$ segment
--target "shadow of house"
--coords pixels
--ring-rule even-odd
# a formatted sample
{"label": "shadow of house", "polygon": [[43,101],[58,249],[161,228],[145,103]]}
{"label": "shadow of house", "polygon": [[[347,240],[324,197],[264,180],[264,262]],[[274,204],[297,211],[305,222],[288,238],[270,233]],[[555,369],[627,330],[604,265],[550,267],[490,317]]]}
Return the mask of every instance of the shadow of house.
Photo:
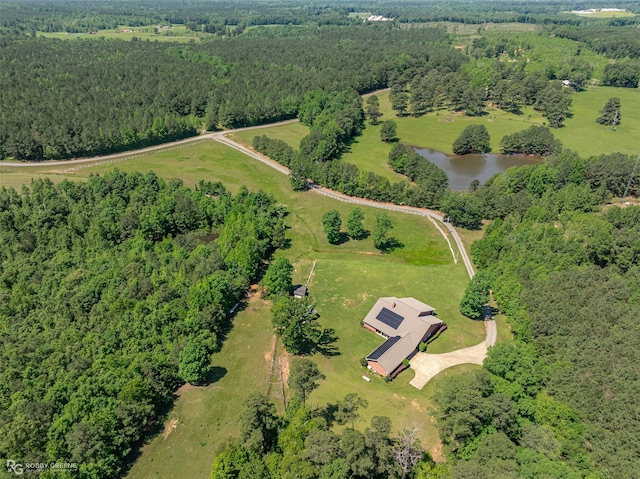
{"label": "shadow of house", "polygon": [[363,320],[363,327],[384,337],[387,340],[366,357],[368,368],[383,376],[395,377],[403,369],[403,361],[410,358],[416,353],[421,342],[425,342],[445,330],[448,326],[434,315],[436,309],[413,298],[404,298],[388,297],[379,299]]}

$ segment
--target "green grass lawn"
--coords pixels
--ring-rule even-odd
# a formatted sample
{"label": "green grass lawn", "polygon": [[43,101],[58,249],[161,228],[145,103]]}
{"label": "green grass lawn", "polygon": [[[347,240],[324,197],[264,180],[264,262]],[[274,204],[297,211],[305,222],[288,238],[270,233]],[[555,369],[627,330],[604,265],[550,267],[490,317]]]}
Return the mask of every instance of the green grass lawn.
{"label": "green grass lawn", "polygon": [[220,352],[213,355],[212,362],[215,372],[222,378],[205,387],[183,386],[178,392],[178,397],[168,417],[164,431],[145,445],[128,475],[129,479],[167,478],[208,478],[212,462],[220,448],[227,441],[237,436],[238,427],[236,419],[239,412],[238,405],[253,391],[268,392],[272,330],[269,320],[269,307],[264,301],[251,301],[247,307],[236,316],[233,327]]}
{"label": "green grass lawn", "polygon": [[309,133],[309,128],[298,122],[295,122],[275,127],[262,128],[257,130],[241,131],[229,136],[230,138],[240,143],[251,146],[253,141],[254,137],[265,135],[270,138],[275,139],[279,139],[284,141],[295,149],[298,149],[300,140]]}
{"label": "green grass lawn", "polygon": [[[563,143],[564,147],[575,151],[584,156],[598,155],[602,153],[621,152],[627,154],[640,154],[640,89],[605,87],[596,87],[584,92],[576,93],[573,98],[573,117],[566,120],[566,127],[552,131]],[[596,123],[596,119],[607,100],[612,97],[619,97],[621,102],[621,123],[614,132],[609,127]]]}

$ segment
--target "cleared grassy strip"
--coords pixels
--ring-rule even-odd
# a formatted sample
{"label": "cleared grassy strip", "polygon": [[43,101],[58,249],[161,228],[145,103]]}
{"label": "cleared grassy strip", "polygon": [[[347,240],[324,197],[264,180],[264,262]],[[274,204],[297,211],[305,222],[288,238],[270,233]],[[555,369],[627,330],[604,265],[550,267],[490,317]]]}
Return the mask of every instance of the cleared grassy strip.
{"label": "cleared grassy strip", "polygon": [[635,16],[635,13],[625,11],[621,12],[602,12],[584,13],[566,12],[572,14],[578,16],[598,18],[614,18],[627,17],[631,17]]}
{"label": "cleared grassy strip", "polygon": [[269,305],[260,300],[253,300],[234,319],[233,328],[226,339],[220,352],[213,355],[212,361],[215,381],[205,387],[183,386],[178,392],[178,397],[165,425],[165,430],[146,445],[127,476],[131,479],[159,477],[192,478],[209,478],[212,461],[219,449],[227,440],[237,437],[238,428],[236,419],[239,411],[238,406],[253,391],[267,392],[269,379],[272,330],[269,318]]}
{"label": "cleared grassy strip", "polygon": [[215,34],[211,34],[191,31],[182,25],[176,25],[169,29],[160,29],[155,33],[152,26],[141,27],[121,26],[115,29],[98,30],[94,33],[41,32],[38,32],[38,36],[65,40],[84,39],[95,39],[99,38],[116,39],[127,41],[131,41],[134,37],[138,40],[143,41],[175,42],[184,43],[206,39],[211,40],[217,38]]}
{"label": "cleared grassy strip", "polygon": [[275,139],[279,139],[284,141],[295,149],[298,149],[300,140],[309,133],[309,128],[298,122],[294,122],[285,125],[238,132],[230,135],[230,138],[238,142],[251,147],[254,137],[265,135],[270,138]]}

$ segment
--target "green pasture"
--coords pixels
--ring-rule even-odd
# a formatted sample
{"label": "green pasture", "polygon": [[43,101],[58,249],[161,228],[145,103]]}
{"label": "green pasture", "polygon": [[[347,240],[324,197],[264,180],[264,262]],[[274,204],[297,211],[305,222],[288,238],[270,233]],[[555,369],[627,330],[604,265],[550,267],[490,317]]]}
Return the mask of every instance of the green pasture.
{"label": "green pasture", "polygon": [[[584,156],[590,156],[605,153],[621,152],[627,154],[640,154],[640,89],[605,87],[594,87],[587,91],[574,94],[572,107],[573,117],[566,120],[564,128],[552,131],[563,143],[564,147],[575,151]],[[621,124],[617,126],[615,131],[604,125],[596,124],[596,119],[607,100],[612,97],[619,97],[621,104]]]}
{"label": "green pasture", "polygon": [[[172,25],[170,29],[166,30],[158,29],[157,33],[152,26],[135,27],[127,26],[120,26],[115,29],[111,29],[99,30],[94,33],[41,32],[37,32],[39,36],[68,40],[73,39],[89,39],[102,38],[117,39],[129,41],[135,37],[140,40],[151,41],[188,43],[186,42],[199,41],[205,38],[210,39],[217,38],[214,34],[195,32],[188,29],[183,25]],[[122,30],[131,30],[129,33]]]}
{"label": "green pasture", "polygon": [[294,122],[278,126],[262,128],[254,130],[248,130],[237,132],[230,136],[231,139],[251,147],[254,137],[265,135],[273,139],[279,139],[284,141],[295,149],[299,148],[300,140],[309,133],[309,128],[299,122]]}
{"label": "green pasture", "polygon": [[250,302],[234,319],[233,328],[226,339],[220,352],[215,354],[212,359],[214,377],[212,383],[205,387],[184,386],[178,391],[175,403],[167,418],[164,430],[143,447],[127,477],[131,479],[166,478],[209,478],[212,461],[225,442],[237,436],[238,426],[236,420],[239,411],[238,406],[254,390],[267,393],[269,381],[272,329],[269,322],[269,305],[259,300]]}
{"label": "green pasture", "polygon": [[508,23],[489,23],[480,25],[476,24],[466,24],[455,22],[442,21],[444,22],[430,22],[401,24],[400,27],[406,29],[432,27],[438,27],[446,29],[448,33],[453,34],[455,48],[463,48],[472,45],[473,40],[479,38],[486,33],[493,33],[512,34],[534,32],[539,29],[539,25],[512,22]]}

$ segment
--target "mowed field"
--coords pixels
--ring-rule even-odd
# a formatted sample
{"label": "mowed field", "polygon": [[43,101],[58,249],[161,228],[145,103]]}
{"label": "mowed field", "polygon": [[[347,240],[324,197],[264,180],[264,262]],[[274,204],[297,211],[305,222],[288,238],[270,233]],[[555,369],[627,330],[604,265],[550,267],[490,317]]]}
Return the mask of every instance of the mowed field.
{"label": "mowed field", "polygon": [[[116,167],[125,171],[156,171],[162,178],[178,177],[191,186],[201,179],[222,182],[234,193],[242,185],[272,193],[290,212],[287,221],[290,247],[277,253],[290,259],[295,268],[294,282],[305,282],[315,260],[317,265],[309,286],[312,299],[317,303],[321,325],[336,330],[336,355],[331,357],[313,356],[328,379],[310,396],[310,404],[319,407],[341,400],[347,393],[355,392],[367,398],[369,405],[358,427],[365,428],[374,415],[389,415],[397,429],[413,422],[421,423],[421,441],[430,452],[439,458],[439,441],[432,413],[431,396],[437,387],[439,377],[420,392],[408,384],[414,373],[408,369],[391,384],[375,377],[369,384],[361,378],[365,371],[358,361],[379,345],[382,339],[360,327],[360,321],[379,296],[413,296],[435,307],[440,317],[450,328],[428,347],[431,353],[444,352],[476,344],[484,339],[484,324],[465,319],[458,311],[458,305],[468,281],[464,267],[453,262],[446,243],[427,219],[391,212],[396,224],[392,234],[403,246],[389,254],[382,255],[373,247],[372,240],[348,241],[338,246],[328,244],[321,225],[321,215],[329,209],[337,209],[344,220],[353,207],[311,192],[298,193],[291,191],[287,178],[269,167],[218,143],[211,141],[176,150],[152,154],[118,163],[84,167],[63,175],[61,167],[44,167],[35,169],[0,167],[1,184],[19,187],[34,177],[50,176],[54,182],[64,179],[80,180],[92,174],[102,174]],[[130,478],[168,477],[185,478],[207,478],[215,455],[227,440],[238,435],[237,417],[243,399],[255,390],[270,394],[281,410],[282,404],[271,371],[273,340],[269,302],[254,295],[234,317],[233,326],[220,352],[213,355],[214,379],[210,385],[203,387],[184,387],[179,390],[164,431],[145,445],[129,473]],[[376,209],[365,208],[365,227],[373,228]],[[468,365],[446,371],[441,376],[472,368]],[[282,356],[283,347],[277,343],[276,358]]]}
{"label": "mowed field", "polygon": [[169,29],[158,29],[157,33],[154,31],[152,26],[137,27],[125,26],[120,26],[114,29],[99,30],[94,33],[41,32],[37,32],[39,36],[66,40],[81,39],[94,39],[98,38],[117,39],[127,41],[131,41],[134,37],[139,40],[150,41],[187,43],[193,41],[199,41],[205,39],[213,40],[217,37],[212,34],[192,31],[188,29],[183,25],[174,25]]}
{"label": "mowed field", "polygon": [[[640,154],[640,90],[608,87],[593,87],[586,91],[573,94],[572,117],[566,120],[564,128],[552,129],[553,134],[562,141],[564,147],[573,150],[586,157],[606,153],[621,152],[627,154]],[[502,137],[535,125],[543,125],[546,120],[531,107],[525,108],[522,115],[516,115],[496,109],[488,109],[488,115],[477,117],[469,117],[461,113],[442,111],[415,118],[411,116],[398,117],[391,108],[387,92],[378,95],[383,115],[381,121],[392,119],[397,123],[397,137],[403,142],[418,147],[429,148],[451,154],[453,142],[469,124],[483,124],[490,134],[492,150],[498,153]],[[367,124],[363,133],[352,142],[341,159],[355,164],[363,170],[369,170],[393,180],[403,178],[391,170],[387,164],[388,155],[392,145],[381,142],[379,137],[380,125]],[[301,138],[308,133],[308,128],[297,123],[283,126],[263,129],[259,133],[284,140],[296,149]],[[612,97],[620,97],[622,121],[615,131],[595,121],[607,100]],[[232,135],[237,141],[250,145],[255,133],[249,131]]]}

